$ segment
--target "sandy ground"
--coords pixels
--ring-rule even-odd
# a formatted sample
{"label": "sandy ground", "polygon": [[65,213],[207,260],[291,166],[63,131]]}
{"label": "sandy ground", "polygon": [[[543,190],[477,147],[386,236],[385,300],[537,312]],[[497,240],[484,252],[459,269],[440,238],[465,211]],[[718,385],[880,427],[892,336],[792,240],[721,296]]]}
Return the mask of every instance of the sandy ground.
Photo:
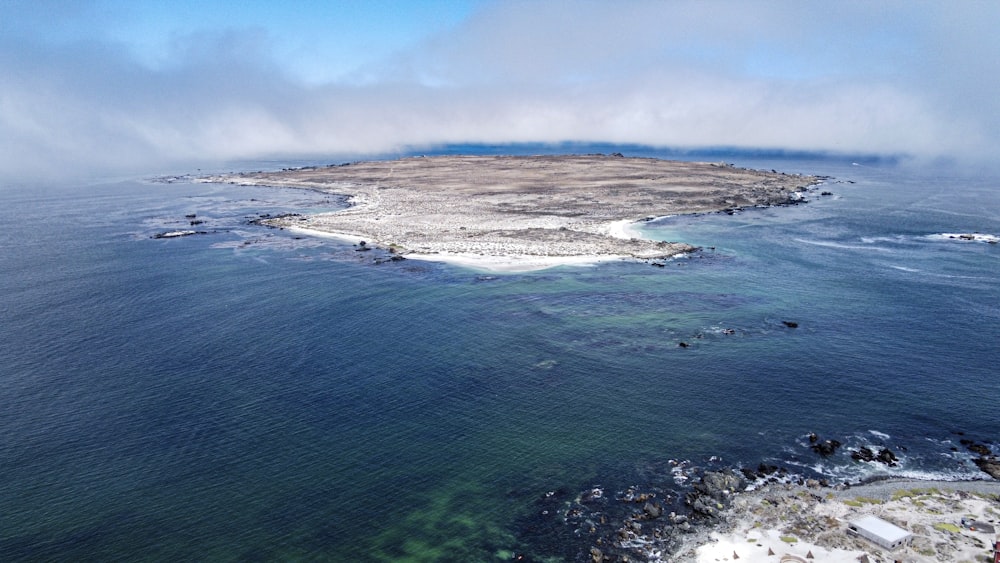
{"label": "sandy ground", "polygon": [[[984,528],[981,523],[1000,530],[1000,481],[955,482],[900,481],[885,482],[837,491],[799,486],[773,485],[762,491],[741,495],[734,500],[727,526],[681,551],[676,560],[709,563],[724,561],[816,561],[842,563],[857,563],[864,555],[872,562],[991,562],[996,533]],[[845,532],[847,523],[865,515],[874,515],[913,533],[911,545],[892,551],[886,550],[861,538],[849,537]]]}
{"label": "sandy ground", "polygon": [[425,254],[413,253],[405,255],[407,259],[412,259],[447,263],[462,266],[468,269],[479,270],[486,272],[497,272],[510,273],[536,271],[559,266],[576,266],[581,267],[592,266],[601,262],[625,259],[619,256],[597,255],[565,256],[540,256],[536,255],[494,256],[471,254],[455,254],[442,252],[433,254]]}
{"label": "sandy ground", "polygon": [[307,188],[348,197],[350,208],[332,213],[272,219],[266,222],[273,226],[342,235],[415,258],[441,260],[495,270],[534,269],[551,265],[588,263],[613,258],[664,259],[691,251],[694,247],[681,243],[645,240],[633,226],[638,222],[669,215],[792,203],[800,199],[803,191],[821,180],[815,177],[742,169],[724,164],[682,162],[600,155],[566,156],[448,156],[355,163],[348,165],[208,177],[203,181]]}

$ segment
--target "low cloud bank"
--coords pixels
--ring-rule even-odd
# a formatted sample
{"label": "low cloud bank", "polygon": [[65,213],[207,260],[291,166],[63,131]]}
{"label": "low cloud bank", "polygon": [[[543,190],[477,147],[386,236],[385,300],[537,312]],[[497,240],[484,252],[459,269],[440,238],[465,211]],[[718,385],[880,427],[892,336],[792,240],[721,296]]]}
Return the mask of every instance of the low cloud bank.
{"label": "low cloud bank", "polygon": [[172,57],[153,68],[127,46],[96,39],[57,43],[24,37],[0,39],[0,176],[18,178],[115,171],[142,172],[177,164],[283,155],[366,154],[451,142],[527,142],[604,141],[678,147],[726,146],[912,155],[916,157],[986,160],[1000,148],[1000,41],[985,22],[1000,21],[1000,6],[987,4],[836,3],[831,6],[795,3],[670,3],[504,2],[486,5],[460,26],[334,83],[315,85],[293,75],[267,49],[267,30],[221,30],[177,37]]}

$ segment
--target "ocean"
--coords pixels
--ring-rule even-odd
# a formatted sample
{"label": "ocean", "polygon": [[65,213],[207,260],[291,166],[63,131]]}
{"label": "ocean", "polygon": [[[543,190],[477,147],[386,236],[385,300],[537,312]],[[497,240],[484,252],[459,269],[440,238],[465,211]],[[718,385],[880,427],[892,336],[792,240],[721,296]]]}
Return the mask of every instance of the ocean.
{"label": "ocean", "polygon": [[[262,214],[305,213],[342,209],[342,199],[310,191],[133,178],[46,185],[5,184],[0,189],[0,559],[7,561],[176,560],[429,561],[588,560],[593,539],[564,512],[582,492],[600,490],[611,506],[631,488],[655,491],[682,511],[682,492],[704,468],[779,465],[798,477],[853,482],[886,476],[955,480],[991,478],[973,465],[968,440],[1000,453],[1000,400],[996,397],[1000,347],[1000,245],[948,237],[960,233],[1000,234],[1000,178],[876,159],[859,160],[798,154],[692,153],[680,157],[831,177],[798,205],[658,219],[641,225],[648,238],[692,243],[703,250],[658,267],[636,260],[505,275],[416,260],[380,263],[346,243],[300,236],[250,223]],[[854,461],[849,454],[865,446],[894,451],[898,465]],[[826,458],[810,449],[809,433],[844,444]],[[628,156],[679,156],[668,151],[629,146],[618,149]],[[205,233],[161,240],[154,235],[183,228]],[[440,152],[499,152],[511,147],[465,147]],[[243,167],[283,168],[288,162],[242,163]]]}

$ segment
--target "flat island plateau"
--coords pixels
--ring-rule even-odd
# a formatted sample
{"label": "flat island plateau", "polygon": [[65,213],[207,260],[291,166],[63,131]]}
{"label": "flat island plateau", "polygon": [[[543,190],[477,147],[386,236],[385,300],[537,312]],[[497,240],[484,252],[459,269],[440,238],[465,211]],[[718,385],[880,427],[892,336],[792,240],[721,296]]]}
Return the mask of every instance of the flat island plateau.
{"label": "flat island plateau", "polygon": [[406,158],[264,172],[251,172],[207,177],[202,181],[311,189],[346,197],[349,207],[337,212],[269,218],[261,222],[271,226],[344,237],[380,247],[402,256],[460,262],[464,256],[473,263],[497,265],[522,260],[557,263],[615,258],[661,259],[695,250],[691,245],[642,239],[628,228],[631,224],[664,216],[721,211],[796,203],[807,188],[822,181],[819,177],[744,169],[723,163],[703,163],[627,157],[617,154],[607,155],[509,156],[442,156]]}

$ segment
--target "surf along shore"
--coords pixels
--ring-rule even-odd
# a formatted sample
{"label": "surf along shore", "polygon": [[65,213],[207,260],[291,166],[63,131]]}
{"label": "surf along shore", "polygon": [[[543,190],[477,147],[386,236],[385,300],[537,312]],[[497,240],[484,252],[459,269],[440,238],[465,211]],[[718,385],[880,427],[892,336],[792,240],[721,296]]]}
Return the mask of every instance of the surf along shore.
{"label": "surf along shore", "polygon": [[668,215],[726,211],[758,206],[784,205],[801,201],[803,191],[823,180],[817,177],[744,169],[721,163],[695,163],[615,155],[506,156],[445,156],[408,158],[266,172],[253,172],[207,177],[202,181],[311,189],[347,197],[349,208],[337,212],[265,219],[262,223],[307,234],[334,236],[367,247],[375,246],[407,258],[446,261],[486,270],[510,271],[538,269],[560,264],[585,263],[624,258],[660,260],[690,252],[695,248],[684,243],[643,240],[630,225]]}
{"label": "surf along shore", "polygon": [[[640,483],[620,489],[596,485],[579,489],[558,489],[540,494],[518,527],[526,544],[523,561],[560,560],[600,562],[651,561],[688,562],[750,561],[761,562],[824,561],[846,563],[865,561],[872,563],[953,561],[990,562],[1000,524],[1000,483],[993,472],[984,472],[981,480],[959,481],[922,480],[880,475],[858,483],[831,483],[824,479],[808,478],[782,467],[762,463],[756,468],[728,466],[714,457],[704,465],[680,459],[643,465]],[[910,538],[892,550],[848,531],[853,522],[873,516],[904,531]],[[882,461],[858,462],[878,466]]]}

